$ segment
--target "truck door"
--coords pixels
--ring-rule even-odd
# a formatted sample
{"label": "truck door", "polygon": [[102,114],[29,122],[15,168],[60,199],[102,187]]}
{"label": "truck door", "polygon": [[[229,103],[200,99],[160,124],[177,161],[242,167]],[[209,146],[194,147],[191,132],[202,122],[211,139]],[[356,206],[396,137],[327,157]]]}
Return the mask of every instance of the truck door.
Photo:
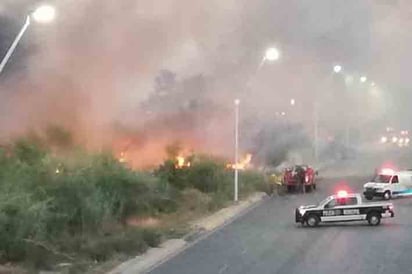
{"label": "truck door", "polygon": [[335,197],[334,199],[332,199],[325,205],[323,210],[322,212],[321,221],[324,222],[330,221],[334,221],[339,217],[341,213],[339,209],[335,207],[338,205]]}
{"label": "truck door", "polygon": [[321,221],[325,222],[332,221],[343,221],[356,220],[360,220],[363,218],[360,214],[359,208],[357,208],[358,202],[356,197],[347,197],[343,198],[336,198],[332,200],[327,204],[326,204],[322,213]]}
{"label": "truck door", "polygon": [[406,189],[405,183],[404,182],[402,183],[399,182],[399,177],[398,175],[394,175],[391,179],[390,185],[390,189],[391,189],[393,195],[402,195],[405,193]]}
{"label": "truck door", "polygon": [[361,202],[357,197],[349,197],[346,199],[346,203],[343,207],[342,205],[342,211],[343,217],[342,215],[342,220],[362,220],[366,217],[362,215],[361,214],[359,207],[358,207]]}

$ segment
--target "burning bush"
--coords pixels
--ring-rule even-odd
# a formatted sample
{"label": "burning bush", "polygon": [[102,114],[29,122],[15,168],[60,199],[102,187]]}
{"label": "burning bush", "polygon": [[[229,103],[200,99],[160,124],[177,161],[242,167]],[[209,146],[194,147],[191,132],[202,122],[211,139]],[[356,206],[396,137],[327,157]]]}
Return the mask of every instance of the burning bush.
{"label": "burning bush", "polygon": [[[148,174],[132,171],[125,167],[109,154],[93,154],[81,153],[69,159],[60,159],[52,156],[47,151],[36,144],[27,140],[20,140],[12,147],[10,155],[0,153],[0,233],[0,262],[32,259],[36,265],[45,263],[46,256],[31,258],[34,253],[28,251],[35,247],[40,249],[35,253],[51,254],[59,257],[63,249],[67,253],[82,253],[88,241],[80,242],[74,246],[61,239],[65,238],[78,237],[85,239],[92,235],[94,239],[99,235],[104,239],[107,232],[104,228],[106,223],[113,227],[122,227],[129,216],[147,216],[172,212],[177,209],[177,193],[170,187],[165,186],[159,179]],[[57,166],[64,166],[59,173],[55,172]],[[150,243],[142,243],[143,246],[153,245]]]}
{"label": "burning bush", "polygon": [[[223,159],[218,158],[205,155],[191,155],[185,158],[191,165],[182,167],[177,164],[180,159],[168,159],[156,170],[155,174],[171,185],[179,189],[194,188],[204,193],[208,193],[225,201],[230,200],[233,196],[233,171],[232,167],[228,169]],[[240,188],[241,194],[247,194],[256,191],[263,191],[267,192],[269,183],[263,174],[257,171],[249,170],[243,170],[239,164],[237,169],[240,169]]]}
{"label": "burning bush", "polygon": [[190,169],[186,169],[188,170],[187,178],[188,184],[201,191],[207,193],[212,193],[221,192],[226,193],[232,191],[228,186],[231,186],[232,177],[230,172],[226,169],[223,161],[209,157],[203,156],[199,156],[193,163]]}
{"label": "burning bush", "polygon": [[216,192],[225,190],[228,183],[229,185],[230,173],[225,167],[224,161],[214,158],[201,155],[192,155],[188,157],[190,165],[186,166],[179,166],[179,158],[166,160],[154,173],[171,185],[180,189],[191,188],[195,188],[203,192],[208,193]]}
{"label": "burning bush", "polygon": [[[179,211],[175,214],[189,211],[201,213],[216,210],[228,203],[233,198],[233,170],[227,169],[223,160],[203,155],[190,155],[183,157],[179,150],[169,154],[172,158],[166,161],[152,174],[132,170],[109,153],[91,154],[78,149],[61,158],[40,139],[24,138],[9,146],[7,150],[0,150],[0,262],[27,260],[37,267],[47,267],[49,261],[64,260],[78,261],[85,258],[91,260],[105,260],[115,252],[126,253],[138,252],[156,244],[160,241],[162,230],[156,227],[143,231],[141,227],[129,227],[129,219],[158,218]],[[263,189],[264,178],[243,170],[240,177],[240,187],[241,195]],[[198,203],[194,203],[190,195],[200,197]]]}

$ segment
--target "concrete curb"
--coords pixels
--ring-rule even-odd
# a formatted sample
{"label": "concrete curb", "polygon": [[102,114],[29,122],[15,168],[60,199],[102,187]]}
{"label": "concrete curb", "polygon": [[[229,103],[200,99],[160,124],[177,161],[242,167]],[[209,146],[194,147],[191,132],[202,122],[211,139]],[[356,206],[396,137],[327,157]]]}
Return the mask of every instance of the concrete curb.
{"label": "concrete curb", "polygon": [[265,193],[255,193],[247,199],[238,203],[222,209],[211,215],[191,223],[193,231],[181,239],[171,239],[163,243],[157,248],[151,248],[145,253],[123,263],[111,270],[108,274],[127,274],[146,273],[152,270],[166,262],[210,235],[217,230],[222,228],[248,212],[257,206],[268,197]]}

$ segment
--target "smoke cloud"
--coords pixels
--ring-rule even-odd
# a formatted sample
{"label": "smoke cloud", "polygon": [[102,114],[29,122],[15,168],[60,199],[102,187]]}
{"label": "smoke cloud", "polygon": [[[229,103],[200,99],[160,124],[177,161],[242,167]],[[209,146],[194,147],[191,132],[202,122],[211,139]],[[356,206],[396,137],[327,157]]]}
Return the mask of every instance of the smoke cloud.
{"label": "smoke cloud", "polygon": [[[321,138],[337,134],[350,124],[354,132],[367,125],[380,124],[389,117],[396,100],[391,105],[385,93],[397,80],[406,81],[394,72],[388,75],[386,69],[379,65],[385,63],[393,69],[401,60],[401,53],[394,53],[400,38],[404,43],[402,54],[411,40],[405,32],[400,31],[391,40],[385,36],[402,23],[406,16],[396,4],[367,1],[272,1],[264,0],[252,1],[124,0],[120,1],[102,0],[56,1],[58,12],[57,21],[50,25],[33,25],[22,45],[30,54],[23,61],[27,69],[14,72],[1,83],[0,106],[0,138],[7,139],[31,129],[41,129],[50,125],[59,125],[70,130],[79,142],[94,150],[112,145],[120,150],[131,147],[139,147],[132,153],[139,165],[158,160],[165,145],[178,139],[194,150],[213,152],[227,156],[233,154],[233,99],[241,98],[242,147],[246,150],[255,146],[253,137],[274,121],[302,125],[307,138],[314,135],[315,102],[320,106],[318,112]],[[363,72],[380,84],[371,97],[369,88],[345,85],[341,76],[332,75],[331,68],[335,63],[342,63],[346,71],[351,72],[356,83]],[[0,17],[18,17],[34,6],[32,1],[3,1],[0,5]],[[281,60],[275,63],[266,62],[259,68],[267,46],[276,46],[282,51]],[[170,71],[175,77],[163,91],[156,86],[156,79],[164,70]],[[389,49],[392,54],[392,63],[386,63]],[[296,100],[295,106],[289,104],[291,98]],[[18,10],[11,13],[5,14],[5,10]],[[297,136],[285,139],[302,140]]]}

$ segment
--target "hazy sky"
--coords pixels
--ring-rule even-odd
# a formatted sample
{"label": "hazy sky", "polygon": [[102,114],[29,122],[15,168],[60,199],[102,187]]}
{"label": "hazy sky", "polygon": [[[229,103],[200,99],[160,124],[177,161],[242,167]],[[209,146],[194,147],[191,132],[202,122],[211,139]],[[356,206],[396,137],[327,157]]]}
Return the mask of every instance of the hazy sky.
{"label": "hazy sky", "polygon": [[[4,133],[41,123],[55,122],[83,128],[92,135],[100,130],[105,131],[113,121],[127,121],[138,115],[138,104],[153,91],[153,79],[161,68],[174,71],[180,80],[200,73],[209,79],[207,91],[211,98],[229,108],[236,97],[241,97],[245,116],[268,120],[274,119],[276,112],[287,111],[289,119],[308,123],[312,120],[315,95],[321,107],[321,122],[328,126],[359,122],[381,126],[386,123],[411,127],[409,102],[412,98],[409,89],[411,82],[409,74],[412,38],[410,33],[412,5],[409,0],[287,0],[226,1],[156,0],[64,0],[58,2],[58,20],[49,26],[33,25],[23,40],[2,81],[0,122]],[[35,5],[36,1],[2,0],[0,4],[0,49],[3,54],[23,22],[27,10]],[[283,52],[280,61],[273,64],[267,63],[256,71],[266,47],[274,45]],[[355,84],[345,87],[344,76],[332,76],[331,69],[335,63],[343,64],[345,73],[353,76]],[[359,86],[360,75],[365,75],[378,84],[376,90]],[[291,108],[288,104],[290,98],[296,98],[296,108]]]}

